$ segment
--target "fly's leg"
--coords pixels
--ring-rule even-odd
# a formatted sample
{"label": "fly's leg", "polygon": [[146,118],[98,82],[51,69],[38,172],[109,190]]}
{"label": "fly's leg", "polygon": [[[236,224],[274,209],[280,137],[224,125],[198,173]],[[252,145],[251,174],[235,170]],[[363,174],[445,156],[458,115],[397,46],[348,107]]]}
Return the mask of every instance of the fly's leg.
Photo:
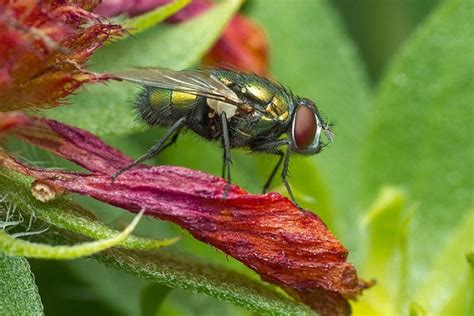
{"label": "fly's leg", "polygon": [[281,177],[284,184],[290,197],[293,202],[300,210],[304,210],[298,203],[295,198],[292,191],[288,181],[287,180],[288,171],[289,167],[289,162],[291,151],[290,147],[288,144],[286,152],[284,156],[282,172],[281,173]]}
{"label": "fly's leg", "polygon": [[232,162],[231,157],[230,148],[230,144],[228,128],[227,123],[227,117],[225,112],[222,112],[220,116],[221,117],[222,133],[222,145],[224,149],[222,176],[224,178],[228,181],[224,189],[223,197],[226,198],[231,187],[231,174],[230,170]]}
{"label": "fly's leg", "polygon": [[265,194],[270,186],[273,179],[276,174],[277,171],[280,167],[284,157],[284,153],[280,150],[279,149],[275,151],[275,154],[279,155],[279,159],[277,163],[273,169],[269,177],[265,183],[263,187],[262,193]]}
{"label": "fly's leg", "polygon": [[159,151],[155,153],[155,156],[162,152],[169,147],[174,144],[175,144],[179,136],[180,131],[178,130],[171,138],[169,142],[160,149]]}
{"label": "fly's leg", "polygon": [[[182,127],[186,119],[187,118],[183,117],[173,124],[171,127],[161,139],[143,155],[127,166],[116,172],[112,177],[113,181],[124,172],[130,169],[155,156],[164,149],[166,148],[176,141],[179,131]],[[170,143],[164,145],[170,137],[172,137]]]}
{"label": "fly's leg", "polygon": [[[303,210],[299,205],[296,200],[294,196],[290,186],[287,180],[288,171],[289,167],[289,161],[291,153],[291,149],[289,141],[287,139],[283,139],[268,143],[256,144],[250,148],[254,151],[259,151],[274,154],[276,154],[280,156],[279,160],[277,164],[274,168],[269,178],[266,182],[264,186],[264,193],[268,189],[278,169],[283,161],[283,166],[281,174],[281,177],[291,199],[296,206],[302,210]],[[287,146],[287,150],[285,154],[277,147]]]}
{"label": "fly's leg", "polygon": [[270,154],[274,154],[279,155],[279,159],[277,163],[273,169],[269,177],[265,183],[263,187],[263,193],[266,193],[273,179],[283,160],[284,156],[283,152],[279,148],[279,147],[288,145],[288,140],[283,139],[272,142],[266,143],[257,143],[252,145],[251,148],[252,151],[264,152]]}

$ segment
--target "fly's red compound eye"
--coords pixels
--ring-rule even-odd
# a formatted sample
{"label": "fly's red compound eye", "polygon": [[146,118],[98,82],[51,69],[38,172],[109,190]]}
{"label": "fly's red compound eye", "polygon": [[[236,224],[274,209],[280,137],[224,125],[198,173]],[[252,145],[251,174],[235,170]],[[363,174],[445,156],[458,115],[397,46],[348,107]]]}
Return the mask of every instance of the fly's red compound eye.
{"label": "fly's red compound eye", "polygon": [[304,105],[301,105],[297,107],[295,116],[294,120],[293,131],[293,138],[296,144],[299,149],[305,149],[309,147],[313,143],[316,133],[317,127],[317,123],[315,115],[313,111],[308,107]]}

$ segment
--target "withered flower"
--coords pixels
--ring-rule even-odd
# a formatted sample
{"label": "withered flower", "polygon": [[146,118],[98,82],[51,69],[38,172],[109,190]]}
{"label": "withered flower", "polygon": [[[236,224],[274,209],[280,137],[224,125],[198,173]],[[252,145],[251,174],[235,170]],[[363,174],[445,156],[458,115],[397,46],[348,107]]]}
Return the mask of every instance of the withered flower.
{"label": "withered flower", "polygon": [[[246,71],[255,73],[264,76],[268,76],[268,45],[265,33],[257,23],[242,14],[236,14],[232,19],[217,42],[203,59],[204,64],[215,66],[229,66]],[[125,1],[113,1],[105,0],[97,7],[96,12],[105,16],[111,17],[123,13],[134,16],[171,2],[170,0],[147,0]],[[180,23],[198,16],[212,7],[214,2],[210,0],[192,0],[190,4],[166,20],[165,23]]]}
{"label": "withered flower", "polygon": [[91,12],[97,5],[99,1],[84,0],[80,1],[38,1],[30,0],[16,1],[0,0],[0,110],[4,111],[53,106],[58,105],[60,99],[68,95],[84,83],[99,81],[107,78],[87,71],[82,68],[92,53],[107,40],[115,36],[119,36],[123,31],[120,25],[106,24],[101,21],[100,17]]}
{"label": "withered flower", "polygon": [[52,120],[30,117],[20,113],[0,114],[0,133],[9,133],[73,162],[90,171],[85,173],[50,170],[30,167],[4,152],[0,152],[0,161],[3,166],[34,178],[44,184],[67,191],[89,196],[98,200],[135,212],[145,209],[145,214],[176,223],[191,233],[195,238],[211,245],[242,262],[255,271],[265,280],[281,287],[290,295],[310,306],[323,315],[346,315],[350,313],[349,299],[355,298],[368,284],[358,278],[354,267],[346,261],[348,252],[329,231],[319,217],[312,213],[300,210],[288,199],[276,193],[253,195],[234,185],[225,200],[222,196],[226,180],[197,171],[175,166],[140,166],[125,173],[114,181],[110,178],[113,173],[129,164],[132,160],[88,132]]}

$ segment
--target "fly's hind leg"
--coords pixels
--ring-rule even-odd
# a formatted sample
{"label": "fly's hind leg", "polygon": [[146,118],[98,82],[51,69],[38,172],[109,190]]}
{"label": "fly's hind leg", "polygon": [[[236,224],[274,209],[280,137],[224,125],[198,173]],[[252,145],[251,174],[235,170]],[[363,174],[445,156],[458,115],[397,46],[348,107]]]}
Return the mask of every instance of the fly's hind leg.
{"label": "fly's hind leg", "polygon": [[[145,154],[138,158],[130,164],[116,172],[112,177],[113,181],[124,172],[131,169],[136,166],[149,159],[155,156],[175,142],[179,134],[179,132],[183,126],[185,122],[186,118],[184,117],[177,121],[173,124],[162,138],[152,147]],[[166,144],[166,142],[171,138],[170,142]]]}
{"label": "fly's hind leg", "polygon": [[227,117],[225,111],[220,114],[222,129],[222,145],[224,149],[223,162],[222,177],[226,179],[227,183],[224,189],[223,197],[226,198],[231,187],[231,174],[230,170],[232,162],[231,158],[230,147],[230,142],[228,129],[227,122]]}
{"label": "fly's hind leg", "polygon": [[155,156],[162,152],[169,147],[176,143],[177,140],[180,134],[180,130],[179,130],[175,132],[175,133],[168,142],[163,146],[162,147],[159,151],[155,153]]}

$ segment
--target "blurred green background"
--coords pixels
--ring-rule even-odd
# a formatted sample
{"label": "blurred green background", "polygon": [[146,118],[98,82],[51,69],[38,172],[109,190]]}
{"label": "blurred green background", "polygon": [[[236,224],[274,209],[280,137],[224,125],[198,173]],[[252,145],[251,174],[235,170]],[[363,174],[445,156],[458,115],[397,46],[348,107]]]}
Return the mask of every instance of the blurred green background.
{"label": "blurred green background", "polygon": [[340,15],[346,31],[350,36],[352,41],[356,46],[369,74],[372,83],[376,84],[382,75],[389,61],[394,55],[406,39],[414,30],[430,13],[442,1],[438,0],[364,0],[360,1],[342,0],[334,0],[330,2]]}
{"label": "blurred green background", "polygon": [[[270,42],[271,73],[295,92],[314,99],[322,110],[335,124],[336,141],[320,155],[308,158],[292,157],[292,183],[299,201],[322,217],[327,225],[350,251],[349,261],[353,262],[363,278],[377,278],[379,285],[366,293],[353,310],[360,315],[416,314],[423,309],[437,315],[469,313],[471,276],[462,252],[457,247],[468,243],[472,252],[472,149],[472,76],[472,22],[467,22],[473,13],[470,1],[406,0],[317,1],[309,0],[248,0],[241,11],[259,21],[267,31]],[[150,282],[87,260],[60,262],[30,260],[47,315],[194,315],[248,315],[253,314],[239,307],[202,295],[155,285]],[[112,114],[106,111],[110,99],[106,94],[101,100],[94,87],[72,98],[72,107],[51,110],[55,118],[89,129],[133,157],[139,156],[157,140],[162,130],[146,130],[132,123],[130,108],[113,108]],[[153,163],[182,165],[219,175],[221,165],[220,149],[214,144],[203,142],[191,135],[185,135],[176,146],[163,153]],[[252,192],[257,192],[273,165],[273,158],[249,155],[236,151],[234,155],[233,175],[236,183]],[[142,51],[149,51],[148,47],[131,48],[119,42],[94,60],[91,66],[106,70],[116,59],[127,65],[148,62],[140,59]],[[252,277],[257,277],[241,264],[188,237],[173,247],[233,268]],[[108,224],[121,228],[130,221],[131,215],[101,203],[78,197],[78,201],[97,213]],[[140,223],[139,234],[152,237],[186,234],[173,225],[151,220]],[[187,63],[173,55],[157,54],[157,65],[184,67]],[[160,309],[147,314],[141,308],[161,297],[166,297]],[[123,104],[137,88],[124,89]],[[278,180],[273,189],[285,193]],[[109,54],[122,51],[131,55],[127,57]],[[433,17],[429,17],[440,4],[444,7]],[[138,36],[136,41],[151,35],[147,32]],[[447,278],[448,268],[457,276]],[[159,39],[180,42],[175,37]],[[425,28],[414,35],[422,24]],[[108,124],[96,118],[101,116]]]}

